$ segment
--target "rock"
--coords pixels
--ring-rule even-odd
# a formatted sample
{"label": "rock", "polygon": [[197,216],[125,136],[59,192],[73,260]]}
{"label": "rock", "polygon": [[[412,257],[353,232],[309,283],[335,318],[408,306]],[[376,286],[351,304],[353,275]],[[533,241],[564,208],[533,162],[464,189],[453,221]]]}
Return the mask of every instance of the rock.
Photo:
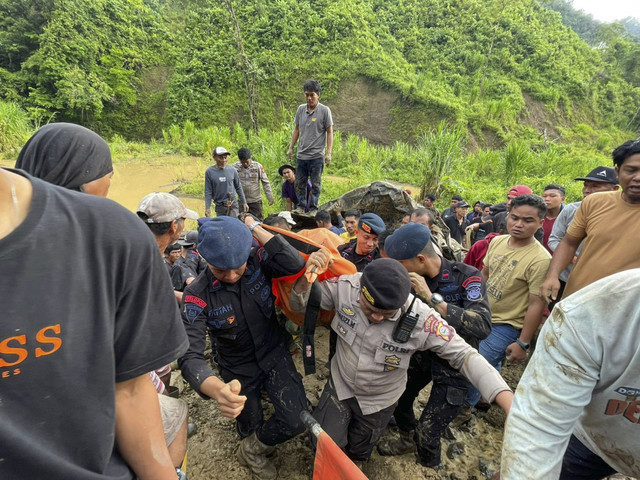
{"label": "rock", "polygon": [[448,458],[452,460],[458,456],[464,453],[464,445],[460,442],[453,442],[447,449],[446,454]]}
{"label": "rock", "polygon": [[495,470],[491,469],[490,466],[490,461],[487,460],[483,458],[479,458],[478,461],[478,467],[480,471],[485,477],[490,479],[494,474]]}

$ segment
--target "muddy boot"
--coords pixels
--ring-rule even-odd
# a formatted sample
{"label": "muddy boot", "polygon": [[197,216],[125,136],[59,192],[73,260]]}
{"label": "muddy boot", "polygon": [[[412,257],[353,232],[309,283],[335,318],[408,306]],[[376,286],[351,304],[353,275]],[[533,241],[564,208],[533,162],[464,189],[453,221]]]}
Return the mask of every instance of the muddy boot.
{"label": "muddy boot", "polygon": [[398,439],[391,439],[380,442],[377,446],[378,453],[383,456],[390,456],[401,455],[415,451],[416,447],[414,439],[414,431],[405,432],[401,430],[399,430],[400,435]]}
{"label": "muddy boot", "polygon": [[253,480],[273,480],[277,478],[277,471],[275,466],[266,456],[275,452],[275,447],[266,445],[259,441],[254,431],[250,436],[243,439],[236,453],[237,458],[240,464],[247,467],[251,470]]}

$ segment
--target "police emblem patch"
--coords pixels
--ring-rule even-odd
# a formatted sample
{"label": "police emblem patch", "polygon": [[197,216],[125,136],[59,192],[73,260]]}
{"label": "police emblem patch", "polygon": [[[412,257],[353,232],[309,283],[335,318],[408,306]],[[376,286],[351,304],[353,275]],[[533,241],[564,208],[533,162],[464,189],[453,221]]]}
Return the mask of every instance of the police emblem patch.
{"label": "police emblem patch", "polygon": [[432,315],[430,315],[425,323],[425,327],[424,328],[425,332],[433,334],[437,337],[442,338],[445,342],[449,342],[453,337],[455,332],[453,328],[444,322],[444,320],[438,318]]}
{"label": "police emblem patch", "polygon": [[347,330],[343,327],[341,325],[337,325],[337,328],[340,334],[345,335],[347,334]]}
{"label": "police emblem patch", "polygon": [[230,324],[234,323],[235,321],[235,316],[229,316],[226,320],[227,323]]}
{"label": "police emblem patch", "polygon": [[203,307],[193,303],[186,303],[184,307],[185,309],[185,318],[188,324],[192,325],[195,321],[200,313],[203,311]]}
{"label": "police emblem patch", "polygon": [[481,298],[481,277],[477,276],[471,276],[464,281],[462,286],[465,290],[467,299],[473,301],[477,300]]}
{"label": "police emblem patch", "polygon": [[386,356],[385,357],[385,364],[388,364],[392,365],[397,366],[400,364],[401,358],[396,355],[388,355]]}

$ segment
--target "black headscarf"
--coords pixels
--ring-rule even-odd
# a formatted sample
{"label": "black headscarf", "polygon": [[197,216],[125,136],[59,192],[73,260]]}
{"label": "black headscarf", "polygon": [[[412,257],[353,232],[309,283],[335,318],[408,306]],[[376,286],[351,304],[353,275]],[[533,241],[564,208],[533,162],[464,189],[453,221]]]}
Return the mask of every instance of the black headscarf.
{"label": "black headscarf", "polygon": [[81,185],[103,177],[113,170],[110,151],[106,142],[96,133],[82,126],[66,123],[51,123],[39,129],[28,141],[22,149],[17,160],[15,167],[50,183],[74,190],[80,190]]}

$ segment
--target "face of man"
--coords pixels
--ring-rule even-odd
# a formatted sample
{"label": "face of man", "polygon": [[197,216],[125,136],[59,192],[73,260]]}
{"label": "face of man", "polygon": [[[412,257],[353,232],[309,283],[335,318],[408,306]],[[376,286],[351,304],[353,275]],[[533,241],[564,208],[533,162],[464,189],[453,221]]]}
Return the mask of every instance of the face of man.
{"label": "face of man", "polygon": [[615,167],[622,190],[623,199],[628,202],[636,204],[640,202],[640,154],[634,154],[627,158],[620,167]]}
{"label": "face of man", "polygon": [[364,297],[364,295],[360,295],[359,304],[362,311],[367,318],[371,323],[378,324],[385,320],[387,320],[394,316],[398,310],[385,310],[377,308],[370,304]]}
{"label": "face of man", "polygon": [[295,183],[295,174],[292,169],[287,168],[282,170],[282,175],[286,182],[287,181],[291,183]]}
{"label": "face of man", "polygon": [[167,261],[168,261],[170,265],[174,265],[175,261],[180,257],[181,251],[182,250],[172,250],[166,255]]}
{"label": "face of man", "polygon": [[431,229],[429,218],[427,215],[422,216],[418,216],[414,213],[413,213],[410,218],[410,222],[415,223],[423,224],[424,225]]}
{"label": "face of man", "polygon": [[430,208],[433,207],[434,203],[433,202],[430,198],[425,198],[423,202],[423,204],[426,208]]}
{"label": "face of man", "polygon": [[549,189],[544,191],[542,197],[546,205],[548,210],[555,209],[559,208],[561,206],[565,199],[564,195],[559,190],[555,189]]}
{"label": "face of man", "polygon": [[451,208],[454,209],[455,209],[457,204],[459,201],[455,199],[452,199],[451,202]]}
{"label": "face of man", "polygon": [[360,255],[366,255],[372,252],[378,245],[378,235],[366,233],[362,229],[358,229],[356,236],[357,240],[356,247],[356,253]]}
{"label": "face of man", "polygon": [[243,168],[249,168],[251,164],[252,160],[251,158],[246,158],[248,159],[240,160],[240,162]]}
{"label": "face of man", "polygon": [[483,211],[483,216],[485,216],[486,217],[490,215],[490,208],[492,207],[485,207]]}
{"label": "face of man", "polygon": [[313,110],[317,107],[319,100],[319,96],[316,92],[310,91],[305,91],[305,94],[306,102],[308,110]]}
{"label": "face of man", "polygon": [[219,168],[223,168],[226,166],[227,160],[228,155],[214,155],[213,157],[217,167]]}
{"label": "face of man", "polygon": [[351,235],[355,235],[357,229],[357,225],[358,219],[354,216],[348,216],[346,217],[345,218],[345,225],[346,229],[350,236]]}
{"label": "face of man", "polygon": [[619,186],[609,183],[586,180],[583,184],[582,193],[584,198],[593,193],[600,192],[617,190]]}
{"label": "face of man", "polygon": [[538,210],[534,207],[526,205],[522,205],[512,209],[507,216],[507,232],[514,238],[522,240],[533,237],[537,230],[541,227],[543,220],[538,217]]}
{"label": "face of man", "polygon": [[481,204],[476,204],[474,207],[474,212],[478,214],[481,214],[483,210]]}
{"label": "face of man", "polygon": [[246,263],[237,269],[228,269],[230,270],[219,269],[209,264],[208,267],[211,272],[215,278],[224,283],[233,284],[239,281],[244,273],[246,269]]}
{"label": "face of man", "polygon": [[516,197],[516,195],[508,194],[506,198],[506,205],[507,209],[509,208],[511,203],[512,199]]}
{"label": "face of man", "polygon": [[406,224],[410,223],[411,219],[411,216],[407,214],[408,215],[403,216],[402,221],[401,220],[402,225],[406,225]]}
{"label": "face of man", "polygon": [[[175,229],[172,234],[170,240],[168,244],[170,245],[176,242],[179,238],[184,228],[184,223],[185,219],[177,219],[179,220],[174,220],[173,223]],[[168,230],[171,234],[172,229]]]}
{"label": "face of man", "polygon": [[468,211],[468,207],[459,207],[461,208],[456,207],[455,210],[456,214],[459,219],[465,216],[467,216],[466,215]]}

